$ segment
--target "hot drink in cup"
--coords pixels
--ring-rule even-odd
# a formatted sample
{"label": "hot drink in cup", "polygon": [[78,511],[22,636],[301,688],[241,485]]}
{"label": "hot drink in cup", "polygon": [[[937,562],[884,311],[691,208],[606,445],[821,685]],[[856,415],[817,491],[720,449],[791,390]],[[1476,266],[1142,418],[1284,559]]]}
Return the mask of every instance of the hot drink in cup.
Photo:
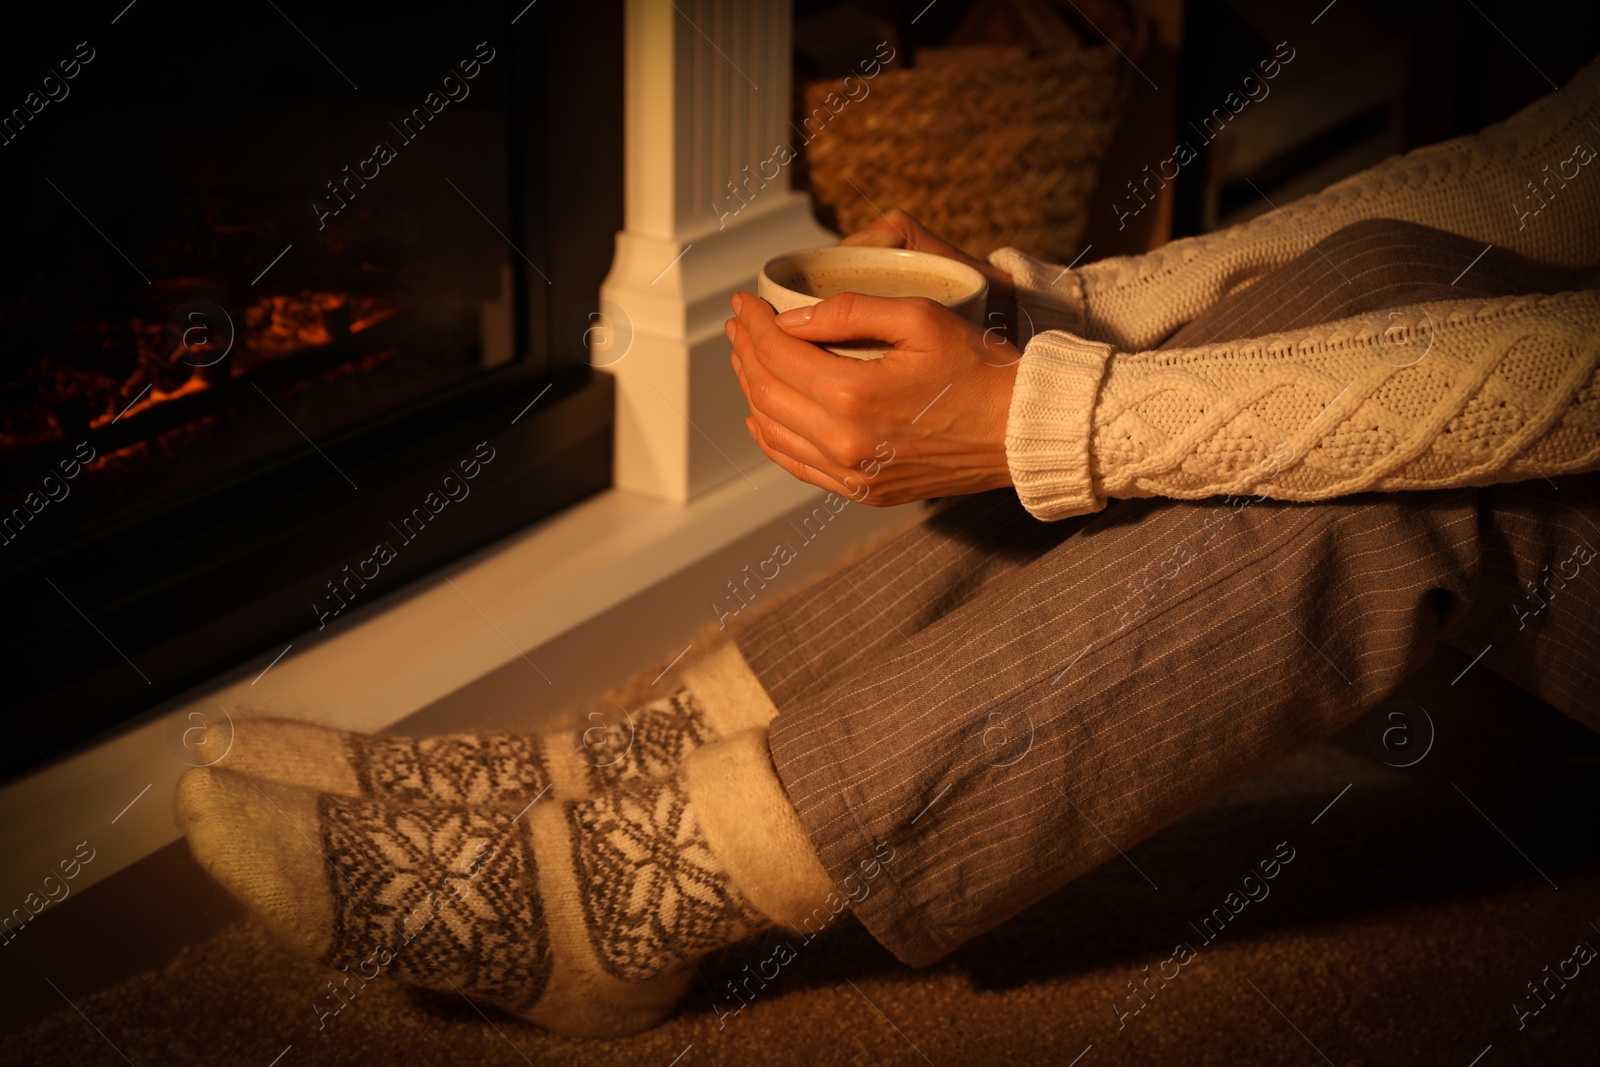
{"label": "hot drink in cup", "polygon": [[[845,292],[882,297],[924,297],[939,302],[976,325],[982,325],[987,293],[987,279],[980,271],[954,260],[924,252],[882,248],[834,246],[796,251],[771,259],[761,270],[757,292],[779,312],[806,306]],[[881,357],[892,348],[880,341],[846,341],[822,345],[837,354],[867,359]]]}

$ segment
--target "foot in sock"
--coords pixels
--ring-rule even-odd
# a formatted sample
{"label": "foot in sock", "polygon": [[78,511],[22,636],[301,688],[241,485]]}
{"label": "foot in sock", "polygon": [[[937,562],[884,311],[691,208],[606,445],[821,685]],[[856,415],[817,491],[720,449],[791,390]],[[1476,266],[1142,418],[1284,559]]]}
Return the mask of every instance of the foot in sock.
{"label": "foot in sock", "polygon": [[591,712],[573,728],[542,734],[468,733],[416,737],[346,733],[291,719],[240,718],[230,748],[217,767],[250,777],[299,785],[342,796],[369,796],[403,804],[522,805],[546,793],[558,800],[589,796],[634,779],[672,776],[689,753],[714,739],[770,722],[776,711],[752,677],[735,645],[727,641],[684,667],[684,686],[625,716],[619,710]]}
{"label": "foot in sock", "polygon": [[560,1034],[596,1036],[630,1033],[655,1024],[678,1003],[701,956],[770,926],[798,923],[832,888],[772,768],[764,730],[758,727],[693,751],[675,777],[636,780],[584,800],[531,802],[522,812],[510,807],[395,806],[369,797],[339,796],[208,768],[188,772],[179,787],[178,816],[199,863],[289,943],[364,983],[382,976],[498,1005]]}

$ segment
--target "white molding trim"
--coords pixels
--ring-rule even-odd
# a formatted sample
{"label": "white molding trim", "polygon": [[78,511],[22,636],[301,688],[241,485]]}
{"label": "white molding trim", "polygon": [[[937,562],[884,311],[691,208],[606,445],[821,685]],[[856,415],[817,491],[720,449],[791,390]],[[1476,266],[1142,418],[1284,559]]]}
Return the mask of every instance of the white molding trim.
{"label": "white molding trim", "polygon": [[625,230],[617,236],[614,264],[602,288],[601,307],[611,346],[622,351],[594,359],[617,378],[617,428],[614,475],[616,486],[681,503],[732,477],[761,455],[744,428],[745,404],[727,362],[729,348],[723,329],[733,291],[753,290],[760,263],[786,250],[833,243],[838,237],[814,221],[808,195],[790,191],[788,166],[778,166],[772,179],[760,173],[779,142],[786,142],[792,72],[792,12],[789,0],[758,4],[747,0],[628,0],[626,29]]}

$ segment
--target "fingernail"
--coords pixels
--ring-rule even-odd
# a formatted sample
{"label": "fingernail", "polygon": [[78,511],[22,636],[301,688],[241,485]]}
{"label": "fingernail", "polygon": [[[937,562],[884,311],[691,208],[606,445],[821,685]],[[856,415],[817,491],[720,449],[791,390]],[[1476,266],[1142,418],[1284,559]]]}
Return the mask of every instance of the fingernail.
{"label": "fingernail", "polygon": [[725,334],[731,343],[735,336],[735,326],[736,320],[730,317],[725,323]]}
{"label": "fingernail", "polygon": [[735,292],[731,298],[731,305],[736,315],[742,310],[743,297],[741,293]]}
{"label": "fingernail", "polygon": [[775,317],[775,322],[782,328],[789,328],[806,325],[812,317],[814,305],[789,309]]}

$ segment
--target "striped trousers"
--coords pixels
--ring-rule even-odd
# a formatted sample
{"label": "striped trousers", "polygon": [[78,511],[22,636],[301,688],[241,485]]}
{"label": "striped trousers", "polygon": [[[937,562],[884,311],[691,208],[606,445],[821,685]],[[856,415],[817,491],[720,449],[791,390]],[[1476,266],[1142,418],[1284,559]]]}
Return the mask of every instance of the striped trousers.
{"label": "striped trousers", "polygon": [[[745,660],[780,712],[769,733],[775,767],[826,868],[841,881],[888,844],[895,858],[854,911],[869,931],[905,963],[927,964],[1159,830],[1258,769],[1368,713],[1443,642],[1476,659],[1456,684],[1494,672],[1594,729],[1600,729],[1600,564],[1586,562],[1600,542],[1600,474],[1478,488],[1355,496],[1312,505],[1243,499],[1118,501],[1097,515],[1044,524],[1027,515],[1009,490],[944,501],[910,531],[810,586],[735,638]],[[1482,250],[1475,242],[1410,224],[1378,220],[1351,226],[1187,324],[1167,345],[1187,346],[1271,333],[1410,302],[1571,288],[1569,280],[1494,248],[1454,285],[1449,281]]]}

